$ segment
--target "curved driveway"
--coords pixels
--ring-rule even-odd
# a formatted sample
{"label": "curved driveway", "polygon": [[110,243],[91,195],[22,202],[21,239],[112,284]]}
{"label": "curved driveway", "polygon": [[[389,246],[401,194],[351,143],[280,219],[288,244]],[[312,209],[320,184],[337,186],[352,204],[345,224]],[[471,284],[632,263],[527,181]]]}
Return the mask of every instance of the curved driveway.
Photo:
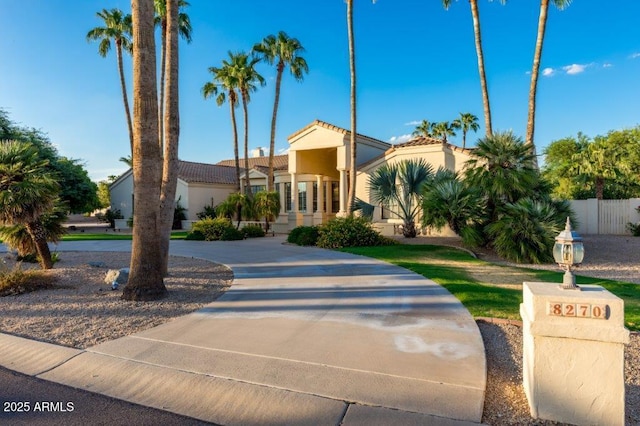
{"label": "curved driveway", "polygon": [[[230,242],[171,241],[172,255],[196,257],[226,264],[235,272],[234,284],[226,294],[199,311],[146,331],[66,355],[54,365],[32,375],[88,390],[222,424],[462,424],[481,420],[486,378],[484,349],[480,333],[472,317],[456,298],[434,282],[402,268],[371,259],[333,251],[284,245],[278,237]],[[58,250],[130,251],[129,241],[93,241],[60,243]]]}

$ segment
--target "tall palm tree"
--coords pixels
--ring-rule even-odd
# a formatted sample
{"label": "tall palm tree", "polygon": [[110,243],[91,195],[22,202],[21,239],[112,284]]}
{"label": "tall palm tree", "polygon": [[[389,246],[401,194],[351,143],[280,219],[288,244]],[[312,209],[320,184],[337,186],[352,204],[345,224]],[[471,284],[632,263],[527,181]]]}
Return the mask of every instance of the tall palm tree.
{"label": "tall palm tree", "polygon": [[[489,137],[492,133],[492,122],[489,96],[484,63],[484,55],[482,45],[479,11],[478,9],[477,0],[469,0],[472,15],[474,31],[474,35],[478,66],[480,80],[483,100],[483,107],[485,124],[486,136]],[[452,0],[442,0],[443,6],[447,9],[451,6]],[[500,0],[503,5],[507,0]]]}
{"label": "tall palm tree", "polygon": [[299,55],[305,50],[300,42],[294,38],[290,38],[285,32],[280,31],[277,36],[271,35],[267,36],[261,43],[255,45],[253,49],[264,61],[271,65],[275,63],[277,72],[276,78],[274,108],[273,109],[271,125],[270,148],[269,153],[267,190],[272,192],[274,183],[274,161],[276,122],[279,103],[281,82],[284,69],[288,66],[293,77],[298,81],[302,81],[304,77],[304,73],[308,73],[308,66],[306,60]]}
{"label": "tall palm tree", "polygon": [[236,188],[235,192],[240,192],[240,174],[239,151],[236,116],[235,115],[235,109],[238,104],[238,82],[236,76],[232,73],[231,61],[233,57],[232,53],[228,51],[229,61],[223,60],[223,67],[209,67],[209,71],[213,76],[213,81],[205,83],[202,88],[202,92],[205,99],[215,96],[217,105],[220,106],[226,101],[229,103],[232,128],[236,179]]}
{"label": "tall palm tree", "polygon": [[134,109],[137,113],[134,117],[134,142],[133,159],[134,193],[134,222],[129,281],[123,290],[122,298],[126,300],[139,300],[143,301],[159,299],[166,295],[167,291],[163,281],[163,257],[160,231],[161,215],[158,205],[160,197],[162,174],[162,157],[158,140],[158,109],[155,42],[154,35],[154,5],[152,0],[132,0],[133,54],[133,93]]}
{"label": "tall palm tree", "polygon": [[445,121],[441,122],[433,123],[431,128],[431,132],[433,137],[442,139],[442,141],[446,143],[448,140],[448,136],[456,136],[456,127],[452,123]]}
{"label": "tall palm tree", "polygon": [[433,123],[431,123],[427,120],[422,120],[416,127],[414,131],[412,132],[412,136],[417,137],[421,136],[426,137],[433,137],[432,130]]}
{"label": "tall palm tree", "polygon": [[37,148],[32,143],[13,141],[0,141],[0,223],[9,224],[22,224],[33,241],[42,269],[51,269],[53,264],[47,241],[47,234],[41,220],[42,215],[51,211],[54,207],[59,190],[59,185],[47,167],[49,162],[40,158]]}
{"label": "tall palm tree", "polygon": [[353,8],[354,0],[345,0],[347,5],[347,19],[348,41],[349,50],[350,80],[351,82],[350,89],[350,170],[347,209],[348,214],[351,215],[355,205],[356,183],[357,142],[356,144],[357,126],[356,103],[356,73],[355,50],[355,44],[353,26]]}
{"label": "tall palm tree", "polygon": [[125,111],[127,122],[131,152],[133,152],[133,131],[132,122],[123,68],[122,51],[131,52],[132,45],[131,38],[131,32],[132,20],[131,15],[126,15],[120,10],[116,8],[109,10],[104,9],[100,12],[97,12],[97,16],[103,20],[105,25],[101,27],[94,28],[87,33],[87,41],[100,41],[98,51],[101,56],[105,58],[111,47],[111,41],[115,42],[118,68]]}
{"label": "tall palm tree", "polygon": [[460,113],[460,118],[453,120],[453,126],[458,129],[462,129],[462,148],[466,148],[466,136],[469,130],[476,132],[479,130],[478,117],[470,113]]}
{"label": "tall palm tree", "polygon": [[231,59],[231,71],[237,80],[239,90],[241,95],[244,117],[244,152],[245,184],[245,193],[250,199],[252,196],[249,175],[248,149],[249,139],[248,104],[250,100],[250,93],[257,90],[257,85],[264,86],[265,82],[264,78],[256,71],[255,66],[261,59],[253,57],[244,52],[240,52],[233,55]]}
{"label": "tall palm tree", "polygon": [[159,126],[159,134],[164,127],[165,133],[164,142],[162,183],[160,198],[161,220],[161,245],[163,260],[162,272],[165,277],[168,272],[168,258],[170,237],[176,205],[175,198],[177,186],[178,170],[178,152],[180,128],[179,111],[179,84],[178,40],[181,30],[179,9],[181,0],[165,0],[167,25],[163,28],[166,32],[163,41],[163,49],[166,48],[165,65],[166,69],[164,73],[166,86],[164,93],[165,99],[160,99],[165,101],[164,116],[164,124]]}
{"label": "tall palm tree", "polygon": [[[161,72],[160,85],[159,108],[159,141],[161,145],[164,143],[164,126],[163,122],[164,112],[165,81],[167,41],[168,13],[167,0],[154,0],[155,16],[155,24],[160,27],[161,31]],[[181,37],[190,43],[192,39],[191,36],[192,28],[189,16],[185,13],[179,10],[178,15],[178,31]],[[184,0],[179,0],[178,7],[181,9],[188,7],[189,3]]]}
{"label": "tall palm tree", "polygon": [[525,139],[525,144],[529,145],[535,154],[534,137],[535,119],[536,99],[537,85],[541,58],[546,27],[548,9],[550,1],[561,11],[570,4],[572,0],[541,0],[540,7],[537,36],[536,44],[534,53],[533,66],[531,74],[531,80],[528,105],[528,112],[527,127]]}
{"label": "tall palm tree", "polygon": [[[403,160],[401,163],[385,164],[377,169],[370,177],[368,182],[371,193],[371,199],[373,203],[389,208],[390,212],[395,215],[403,221],[403,235],[408,238],[414,238],[417,234],[415,223],[422,204],[422,196],[424,187],[434,175],[432,167],[421,159]],[[390,208],[393,204],[398,207],[398,212]]]}

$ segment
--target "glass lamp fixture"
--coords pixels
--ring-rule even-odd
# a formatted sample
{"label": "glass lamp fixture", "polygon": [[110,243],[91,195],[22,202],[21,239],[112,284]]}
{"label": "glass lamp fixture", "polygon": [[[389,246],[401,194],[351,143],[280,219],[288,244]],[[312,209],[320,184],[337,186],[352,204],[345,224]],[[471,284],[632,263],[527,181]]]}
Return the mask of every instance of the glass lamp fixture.
{"label": "glass lamp fixture", "polygon": [[575,277],[573,273],[572,268],[581,264],[584,257],[584,251],[583,240],[576,232],[572,231],[570,219],[568,216],[565,228],[555,239],[556,243],[554,244],[553,253],[554,259],[558,265],[566,269],[561,288],[567,289],[580,290],[575,281]]}

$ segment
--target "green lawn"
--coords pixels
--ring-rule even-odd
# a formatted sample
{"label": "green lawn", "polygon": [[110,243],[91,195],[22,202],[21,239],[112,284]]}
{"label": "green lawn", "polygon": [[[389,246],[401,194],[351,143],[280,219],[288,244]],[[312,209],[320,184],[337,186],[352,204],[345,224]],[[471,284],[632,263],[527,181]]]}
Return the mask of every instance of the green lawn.
{"label": "green lawn", "polygon": [[[101,240],[132,240],[132,234],[104,233],[70,233],[72,234],[67,234],[62,237],[62,241],[78,241]],[[176,231],[171,234],[171,239],[176,240],[185,239],[188,232],[186,231]]]}
{"label": "green lawn", "polygon": [[[522,288],[514,288],[526,281],[562,282],[563,272],[545,271],[496,265],[476,259],[466,252],[446,247],[423,245],[398,245],[391,247],[363,247],[343,249],[343,251],[375,258],[409,269],[442,285],[461,301],[474,317],[491,317],[509,319],[520,319],[519,306],[522,301]],[[640,330],[640,285],[588,277],[577,276],[577,284],[594,284],[602,286],[623,299],[625,304],[625,326],[631,330]]]}

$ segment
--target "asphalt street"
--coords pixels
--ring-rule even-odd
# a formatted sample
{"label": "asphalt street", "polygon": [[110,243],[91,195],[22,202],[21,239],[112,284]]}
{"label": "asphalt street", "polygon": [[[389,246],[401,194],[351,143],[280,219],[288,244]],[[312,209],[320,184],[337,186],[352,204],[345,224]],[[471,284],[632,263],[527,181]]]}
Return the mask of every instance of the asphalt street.
{"label": "asphalt street", "polygon": [[48,426],[125,425],[145,426],[168,425],[192,426],[213,424],[159,410],[138,405],[90,392],[84,391],[14,372],[0,367],[0,424],[5,426],[24,425],[33,426],[44,425]]}

